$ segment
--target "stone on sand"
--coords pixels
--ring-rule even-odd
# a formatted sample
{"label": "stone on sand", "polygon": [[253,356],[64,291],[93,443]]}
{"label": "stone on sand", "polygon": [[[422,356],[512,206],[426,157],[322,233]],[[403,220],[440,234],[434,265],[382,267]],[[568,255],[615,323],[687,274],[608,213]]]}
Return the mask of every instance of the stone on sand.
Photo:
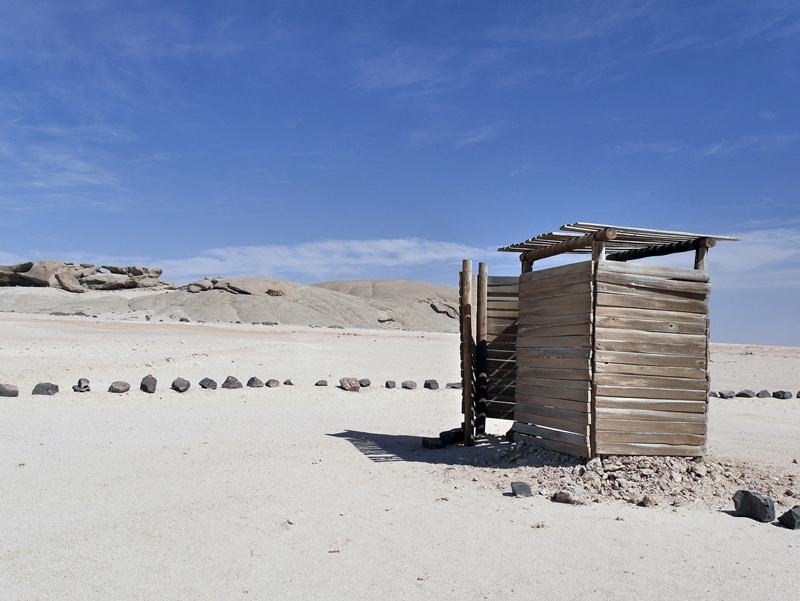
{"label": "stone on sand", "polygon": [[511,488],[513,496],[518,497],[529,497],[533,495],[530,485],[524,482],[516,481],[511,483]]}
{"label": "stone on sand", "polygon": [[585,491],[582,487],[575,485],[569,485],[563,487],[557,491],[553,497],[553,501],[561,503],[565,503],[579,505],[585,504],[587,501],[587,496]]}
{"label": "stone on sand", "polygon": [[44,382],[42,383],[38,383],[34,388],[32,392],[33,395],[53,395],[59,392],[59,388],[58,385],[48,382]]}
{"label": "stone on sand", "polygon": [[385,384],[385,388],[389,389],[393,389],[396,388],[396,382],[392,380],[387,380]]}
{"label": "stone on sand", "polygon": [[221,386],[222,388],[227,389],[240,389],[244,387],[239,380],[233,376],[228,376]]}
{"label": "stone on sand", "polygon": [[180,393],[186,392],[190,387],[190,382],[187,380],[179,377],[175,379],[172,383],[171,388],[176,391]]}
{"label": "stone on sand", "polygon": [[404,389],[410,390],[414,390],[418,387],[417,386],[416,382],[412,381],[403,381],[400,386]]}
{"label": "stone on sand", "polygon": [[249,379],[247,383],[247,387],[255,388],[264,387],[264,383],[258,378],[254,376]]}
{"label": "stone on sand", "polygon": [[794,395],[790,392],[785,390],[781,390],[777,391],[774,391],[772,397],[778,399],[783,400],[787,400],[793,398]]}
{"label": "stone on sand", "polygon": [[275,388],[280,386],[280,382],[278,380],[274,379],[270,379],[264,384],[269,388]]}
{"label": "stone on sand", "polygon": [[147,393],[152,394],[156,391],[157,383],[157,379],[151,374],[149,374],[143,378],[140,384],[140,390]]}
{"label": "stone on sand", "polygon": [[75,392],[81,392],[81,393],[90,391],[90,384],[88,379],[84,378],[80,378],[77,384],[72,387]]}
{"label": "stone on sand", "polygon": [[797,505],[780,516],[778,520],[784,527],[795,530],[800,528],[800,505]]}
{"label": "stone on sand", "polygon": [[744,490],[739,490],[734,494],[733,498],[736,515],[749,518],[761,522],[772,522],[775,518],[775,509],[774,502],[767,496],[762,493]]}
{"label": "stone on sand", "polygon": [[339,380],[340,386],[346,391],[358,391],[360,387],[359,379],[352,377],[344,377]]}
{"label": "stone on sand", "polygon": [[327,380],[318,380],[315,384],[315,386],[323,387],[327,387],[328,385],[328,384]]}
{"label": "stone on sand", "polygon": [[0,384],[0,397],[19,397],[19,391],[18,387],[13,385],[7,384]]}
{"label": "stone on sand", "polygon": [[439,390],[439,385],[437,380],[434,379],[424,380],[424,387],[425,389],[434,390]]}
{"label": "stone on sand", "polygon": [[110,386],[108,390],[110,392],[119,394],[128,392],[130,389],[130,384],[126,382],[122,381],[114,381]]}
{"label": "stone on sand", "polygon": [[213,379],[206,377],[201,380],[199,384],[203,389],[207,389],[216,390],[218,384]]}

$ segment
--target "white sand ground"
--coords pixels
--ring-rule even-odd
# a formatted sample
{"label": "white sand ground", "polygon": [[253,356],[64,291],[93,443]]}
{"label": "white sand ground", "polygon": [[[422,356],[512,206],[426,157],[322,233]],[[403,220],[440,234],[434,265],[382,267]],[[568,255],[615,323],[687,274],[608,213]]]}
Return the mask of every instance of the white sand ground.
{"label": "white sand ground", "polygon": [[[700,508],[638,508],[622,502],[578,507],[555,504],[540,496],[524,499],[508,498],[503,470],[462,465],[505,444],[494,435],[484,447],[424,451],[418,439],[460,424],[459,391],[387,390],[377,387],[358,394],[312,386],[315,381],[353,375],[381,384],[386,379],[437,379],[442,383],[459,379],[456,334],[224,325],[119,323],[80,318],[0,314],[0,381],[19,385],[20,398],[0,400],[0,593],[2,599],[507,599],[797,599],[800,533]],[[800,400],[712,400],[709,437],[712,456],[743,458],[799,475]],[[800,349],[712,346],[713,388],[800,388]],[[226,376],[295,379],[293,388],[204,391],[195,384],[205,375],[221,382]],[[154,396],[134,390],[122,396],[104,392],[113,380],[126,380],[135,386],[149,372],[160,380]],[[47,380],[62,386],[56,397],[31,397],[33,385]],[[183,395],[168,390],[169,381],[179,376],[189,379],[193,387]],[[72,393],[70,386],[83,376],[92,380],[92,393]],[[500,435],[509,423],[491,420],[489,432]]]}

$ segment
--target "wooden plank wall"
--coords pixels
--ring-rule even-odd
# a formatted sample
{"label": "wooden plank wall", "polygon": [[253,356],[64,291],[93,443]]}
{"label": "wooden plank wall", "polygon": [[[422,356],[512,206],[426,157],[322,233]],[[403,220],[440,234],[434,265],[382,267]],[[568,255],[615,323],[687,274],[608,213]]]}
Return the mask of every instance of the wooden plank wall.
{"label": "wooden plank wall", "polygon": [[584,457],[590,457],[592,324],[593,310],[593,262],[584,262],[526,273],[520,277],[518,330],[516,344],[517,358],[515,422],[513,430],[537,438],[536,442],[547,448]]}
{"label": "wooden plank wall", "polygon": [[519,285],[519,278],[515,276],[489,276],[487,280],[487,319],[488,323],[487,344],[487,402],[486,413],[487,417],[501,419],[513,419],[514,413],[516,370],[516,349]]}
{"label": "wooden plank wall", "polygon": [[596,272],[595,347],[594,366],[595,454],[703,456],[706,449],[708,381],[707,362],[709,277],[705,271],[606,261],[599,261]]}

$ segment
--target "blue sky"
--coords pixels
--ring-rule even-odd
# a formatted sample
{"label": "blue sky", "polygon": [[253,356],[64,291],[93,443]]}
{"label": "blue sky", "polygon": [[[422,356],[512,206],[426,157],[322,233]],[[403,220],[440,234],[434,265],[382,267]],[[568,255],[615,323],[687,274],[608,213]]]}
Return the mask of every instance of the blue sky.
{"label": "blue sky", "polygon": [[206,275],[268,275],[306,282],[334,279],[388,277],[456,284],[460,258],[487,259],[493,273],[514,273],[518,260],[493,250],[575,220],[742,236],[743,243],[721,243],[711,251],[713,340],[800,345],[800,3],[796,2],[315,2],[79,2],[2,1],[0,9],[0,263],[43,258],[161,265],[167,277],[183,282]]}

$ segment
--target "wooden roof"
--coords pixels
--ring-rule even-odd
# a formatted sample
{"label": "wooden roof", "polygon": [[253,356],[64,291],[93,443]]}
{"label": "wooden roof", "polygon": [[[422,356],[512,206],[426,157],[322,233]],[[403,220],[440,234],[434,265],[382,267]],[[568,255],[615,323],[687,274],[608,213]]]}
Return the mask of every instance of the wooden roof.
{"label": "wooden roof", "polygon": [[[639,249],[647,247],[706,238],[718,241],[739,241],[739,238],[726,236],[625,227],[579,222],[563,225],[559,231],[541,234],[522,242],[499,248],[499,251],[520,253],[549,247],[609,228],[616,230],[616,237],[612,240],[605,242],[606,251],[611,253],[616,252]],[[591,245],[565,251],[571,253],[592,253]]]}

